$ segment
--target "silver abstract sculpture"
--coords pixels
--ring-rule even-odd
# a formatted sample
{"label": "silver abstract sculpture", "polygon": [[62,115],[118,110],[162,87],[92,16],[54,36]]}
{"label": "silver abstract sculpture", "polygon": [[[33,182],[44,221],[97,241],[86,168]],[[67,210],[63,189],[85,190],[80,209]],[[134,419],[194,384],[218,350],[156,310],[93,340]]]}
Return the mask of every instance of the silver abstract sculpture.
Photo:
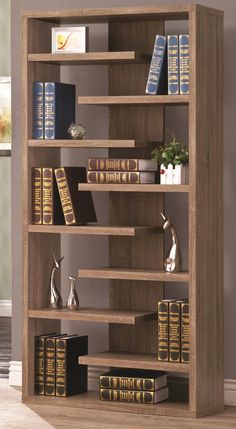
{"label": "silver abstract sculpture", "polygon": [[73,139],[77,139],[81,140],[85,137],[86,133],[85,127],[81,124],[79,124],[71,123],[70,127],[68,128],[67,133],[70,134],[71,138]]}
{"label": "silver abstract sculpture", "polygon": [[70,310],[74,311],[79,309],[79,301],[75,286],[76,279],[70,276],[69,275],[70,285],[70,290],[67,302],[66,303],[66,307]]}
{"label": "silver abstract sculpture", "polygon": [[168,255],[164,262],[164,267],[165,271],[170,272],[179,272],[181,269],[181,258],[179,244],[178,238],[175,230],[169,219],[161,212],[161,215],[164,221],[163,228],[165,230],[171,229],[172,242],[171,246],[169,250]]}
{"label": "silver abstract sculpture", "polygon": [[48,308],[54,309],[58,309],[62,308],[62,299],[60,294],[56,286],[55,279],[55,274],[56,270],[60,268],[61,264],[61,260],[62,261],[64,257],[59,258],[58,261],[53,253],[53,263],[50,278],[50,285],[48,291]]}

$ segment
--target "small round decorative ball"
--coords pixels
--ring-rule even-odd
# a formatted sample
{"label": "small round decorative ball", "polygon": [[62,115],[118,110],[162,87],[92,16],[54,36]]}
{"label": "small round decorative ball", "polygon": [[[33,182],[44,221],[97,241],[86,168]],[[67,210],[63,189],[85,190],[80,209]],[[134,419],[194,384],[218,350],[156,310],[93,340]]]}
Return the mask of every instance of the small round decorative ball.
{"label": "small round decorative ball", "polygon": [[70,127],[68,129],[68,134],[70,134],[71,138],[74,139],[82,140],[85,137],[86,133],[85,127],[81,124],[79,124],[71,123]]}

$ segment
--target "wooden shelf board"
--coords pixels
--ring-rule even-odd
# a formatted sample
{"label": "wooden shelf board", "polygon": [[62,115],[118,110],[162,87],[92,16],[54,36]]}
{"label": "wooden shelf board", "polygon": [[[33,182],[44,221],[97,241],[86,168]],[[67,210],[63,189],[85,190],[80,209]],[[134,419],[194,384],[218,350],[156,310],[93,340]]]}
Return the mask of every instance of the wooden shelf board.
{"label": "wooden shelf board", "polygon": [[146,106],[153,105],[187,105],[189,102],[189,95],[131,95],[127,96],[82,96],[78,97],[78,105],[96,105],[107,106],[124,105],[141,106],[148,105]]}
{"label": "wooden shelf board", "polygon": [[141,53],[132,51],[120,52],[97,52],[75,53],[60,53],[54,54],[50,53],[28,54],[28,61],[33,62],[40,62],[56,64],[77,64],[81,65],[98,64],[126,63],[137,63],[150,62],[151,58],[150,54]]}
{"label": "wooden shelf board", "polygon": [[189,193],[189,185],[171,185],[149,184],[110,184],[88,183],[79,183],[77,188],[81,191],[89,191],[124,192],[165,192],[163,193],[170,192],[180,192]]}
{"label": "wooden shelf board", "polygon": [[51,233],[68,234],[91,235],[104,235],[127,236],[137,236],[145,234],[154,233],[162,233],[163,229],[159,227],[150,227],[114,226],[101,226],[97,225],[83,226],[77,226],[55,225],[28,225],[28,232],[35,233]]}
{"label": "wooden shelf board", "polygon": [[103,323],[114,323],[135,325],[138,320],[155,320],[157,316],[156,312],[131,310],[116,310],[110,309],[90,308],[86,308],[82,307],[77,311],[72,311],[65,309],[67,308],[53,310],[55,309],[42,308],[40,309],[31,309],[27,312],[30,318],[43,319],[55,319],[83,321]]}
{"label": "wooden shelf board", "polygon": [[189,273],[187,272],[168,273],[164,271],[160,270],[149,270],[121,268],[102,268],[98,269],[79,269],[78,274],[79,278],[95,278],[106,279],[129,280],[152,281],[157,281],[164,282],[162,281],[171,282],[189,282]]}
{"label": "wooden shelf board", "polygon": [[129,368],[144,369],[156,370],[171,371],[185,373],[189,373],[189,364],[182,363],[162,362],[158,361],[156,355],[154,354],[129,353],[113,352],[106,351],[98,353],[79,357],[79,363],[94,366],[117,367]]}
{"label": "wooden shelf board", "polygon": [[138,148],[153,147],[159,143],[157,142],[153,142],[134,140],[114,140],[110,139],[106,140],[105,139],[91,140],[83,139],[85,140],[77,140],[73,139],[63,140],[39,140],[30,139],[28,142],[28,146],[32,148],[35,147],[43,148],[47,147],[64,148]]}
{"label": "wooden shelf board", "polygon": [[99,393],[95,391],[87,391],[89,392],[69,397],[53,397],[41,395],[27,395],[22,398],[24,403],[29,403],[47,405],[67,406],[77,408],[112,411],[131,413],[137,414],[150,415],[176,416],[185,417],[193,417],[194,415],[189,409],[188,403],[184,402],[165,401],[159,404],[143,404],[129,403],[110,401],[101,401],[99,398]]}

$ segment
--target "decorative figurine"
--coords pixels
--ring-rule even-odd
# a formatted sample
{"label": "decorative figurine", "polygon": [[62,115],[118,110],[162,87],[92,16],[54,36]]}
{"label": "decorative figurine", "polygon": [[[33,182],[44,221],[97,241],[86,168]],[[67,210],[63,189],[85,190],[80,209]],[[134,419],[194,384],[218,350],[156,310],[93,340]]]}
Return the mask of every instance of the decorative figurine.
{"label": "decorative figurine", "polygon": [[71,123],[70,127],[68,128],[67,133],[70,134],[71,138],[73,139],[77,139],[81,140],[85,137],[86,133],[85,127],[81,124],[79,124]]}
{"label": "decorative figurine", "polygon": [[74,311],[79,309],[79,301],[75,286],[76,279],[70,276],[69,275],[70,285],[70,291],[67,302],[66,303],[66,307],[70,310]]}
{"label": "decorative figurine", "polygon": [[164,267],[165,271],[170,272],[179,272],[181,269],[181,260],[179,244],[178,238],[175,230],[169,219],[161,212],[161,215],[164,221],[163,228],[165,230],[171,229],[172,241],[172,243],[168,253],[168,255],[164,262]]}
{"label": "decorative figurine", "polygon": [[60,268],[61,264],[61,260],[62,261],[64,257],[61,257],[61,258],[57,260],[55,256],[55,254],[53,254],[53,263],[50,278],[50,285],[48,291],[48,308],[55,309],[61,309],[62,307],[62,299],[60,294],[57,289],[55,281],[55,274],[56,270]]}

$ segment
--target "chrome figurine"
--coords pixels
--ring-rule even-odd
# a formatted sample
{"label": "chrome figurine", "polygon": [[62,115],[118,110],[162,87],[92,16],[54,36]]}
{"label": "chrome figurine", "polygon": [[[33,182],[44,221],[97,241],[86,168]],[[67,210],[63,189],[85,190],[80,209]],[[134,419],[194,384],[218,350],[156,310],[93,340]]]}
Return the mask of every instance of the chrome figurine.
{"label": "chrome figurine", "polygon": [[169,250],[168,255],[164,262],[164,267],[165,271],[170,272],[177,272],[181,271],[181,258],[179,244],[178,238],[175,230],[169,219],[161,212],[161,215],[164,221],[163,228],[165,230],[171,229],[172,242],[171,246]]}
{"label": "chrome figurine", "polygon": [[73,139],[77,139],[81,140],[85,137],[86,133],[85,127],[81,124],[79,124],[71,123],[70,127],[68,128],[67,132],[71,137]]}
{"label": "chrome figurine", "polygon": [[61,309],[62,307],[62,299],[60,294],[58,290],[57,289],[55,281],[55,274],[56,270],[60,268],[61,264],[61,260],[62,261],[64,257],[59,258],[58,261],[53,253],[53,263],[50,278],[50,285],[48,291],[48,308],[55,309]]}
{"label": "chrome figurine", "polygon": [[70,291],[66,305],[67,309],[70,310],[74,311],[79,309],[79,299],[76,290],[75,285],[76,279],[70,276],[69,275],[70,285]]}

